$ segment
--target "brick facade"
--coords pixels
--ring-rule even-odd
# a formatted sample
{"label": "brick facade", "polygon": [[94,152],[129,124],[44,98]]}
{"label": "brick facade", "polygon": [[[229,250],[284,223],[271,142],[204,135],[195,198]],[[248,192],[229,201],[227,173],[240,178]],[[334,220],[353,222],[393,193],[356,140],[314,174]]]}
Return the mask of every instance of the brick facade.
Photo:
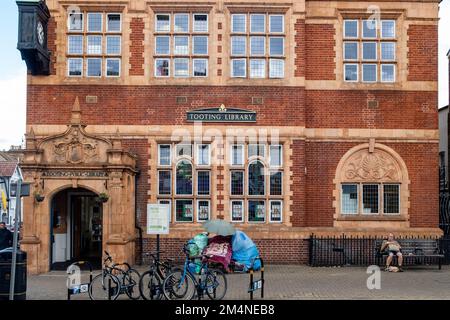
{"label": "brick facade", "polygon": [[296,57],[295,58],[295,77],[305,77],[305,64],[306,57],[305,53],[306,47],[304,44],[306,38],[305,21],[299,18],[294,25],[295,31],[295,44],[296,42],[295,53]]}
{"label": "brick facade", "polygon": [[[438,157],[430,157],[427,153],[437,153],[438,144],[428,145],[430,144],[385,143],[398,152],[405,162],[410,176],[410,206],[409,217],[412,228],[432,228],[439,224],[439,217],[437,213],[439,209],[439,195],[438,186],[435,182],[438,178]],[[306,187],[306,218],[308,226],[321,227],[333,227],[333,214],[335,210],[332,205],[333,201],[333,192],[334,186],[332,182],[334,178],[336,168],[334,164],[338,162],[350,148],[354,147],[358,143],[308,142],[306,146],[306,165],[308,169]]]}
{"label": "brick facade", "polygon": [[437,43],[438,39],[438,25],[410,25],[408,29],[408,48],[409,70],[408,80],[413,81],[437,81],[438,75],[438,47]]}
{"label": "brick facade", "polygon": [[144,61],[144,28],[145,24],[142,18],[133,18],[130,24],[131,34],[130,38],[131,42],[130,49],[130,68],[129,72],[130,76],[144,76],[144,67],[143,69]]}
{"label": "brick facade", "polygon": [[336,78],[335,71],[336,66],[335,61],[336,54],[335,49],[335,39],[334,39],[336,31],[333,25],[327,24],[306,24],[305,29],[306,37],[305,46],[306,68],[306,80],[333,80]]}
{"label": "brick facade", "polygon": [[[265,263],[280,264],[308,264],[309,241],[306,239],[259,239],[255,241],[261,256]],[[160,241],[160,247],[163,252],[160,258],[171,258],[178,262],[182,262],[183,256],[181,249],[188,239],[178,238],[168,238],[162,237]],[[146,238],[143,243],[144,252],[156,252],[156,238],[147,239]],[[149,258],[143,260],[144,263],[150,263]],[[275,248],[282,248],[282,250],[278,250]]]}
{"label": "brick facade", "polygon": [[[28,108],[27,119],[27,124],[65,124],[70,116],[71,106],[75,98],[79,97],[85,123],[89,125],[156,125],[160,124],[171,125],[188,124],[186,120],[186,112],[195,108],[207,108],[223,104],[256,111],[258,115],[257,123],[244,125],[265,125],[304,126],[305,122],[304,101],[304,87],[288,87],[266,86],[260,87],[238,86],[163,86],[107,86],[103,85],[87,86],[80,85],[76,86],[63,85],[59,86],[29,85],[27,99]],[[89,95],[98,96],[97,104],[87,104],[82,100]],[[265,105],[252,105],[252,97],[259,97],[263,99]],[[178,96],[186,97],[188,102],[179,104],[176,100]],[[133,109],[124,107],[125,96],[127,105],[132,105]],[[227,123],[216,123],[221,127]],[[51,104],[53,109],[47,108]]]}
{"label": "brick facade", "polygon": [[[307,127],[316,128],[375,128],[394,129],[398,128],[407,129],[437,129],[438,125],[437,120],[437,97],[436,92],[416,91],[370,90],[330,90],[326,91],[312,90],[308,90],[306,93],[305,105],[308,106],[306,114],[306,121]],[[377,101],[377,106],[373,107],[369,106],[369,101]]]}
{"label": "brick facade", "polygon": [[[136,155],[139,173],[136,177],[137,189],[135,193],[137,225],[144,230],[142,248],[137,240],[135,248],[137,254],[155,250],[155,236],[146,236],[146,205],[157,201],[157,144],[170,142],[172,132],[178,129],[193,130],[193,124],[186,121],[186,113],[191,110],[221,106],[256,111],[258,120],[253,123],[204,123],[222,134],[228,129],[278,130],[283,148],[283,223],[238,224],[257,244],[266,263],[308,263],[308,238],[311,233],[322,234],[358,233],[382,235],[389,231],[405,234],[412,232],[420,235],[439,234],[438,197],[437,32],[437,5],[415,1],[396,3],[395,10],[381,2],[381,7],[389,17],[398,17],[397,81],[393,83],[350,83],[342,81],[342,19],[346,16],[365,16],[365,5],[353,1],[325,2],[305,1],[303,5],[284,3],[288,8],[279,8],[280,2],[260,4],[270,12],[285,14],[285,77],[281,79],[238,79],[230,77],[230,28],[229,13],[239,11],[240,1],[228,12],[227,4],[207,2],[210,21],[208,63],[208,78],[154,78],[154,12],[135,0],[119,2],[126,7],[114,7],[118,1],[110,0],[112,7],[123,15],[122,76],[118,79],[81,77],[77,79],[66,77],[66,69],[64,17],[58,14],[58,7],[50,8],[53,16],[48,29],[48,45],[52,53],[52,71],[49,77],[29,77],[27,89],[27,131],[32,128],[39,140],[61,131],[71,117],[73,101],[78,98],[83,122],[88,133],[109,138],[119,135],[124,149]],[[365,143],[372,154],[378,144],[392,149],[405,165],[409,181],[403,185],[407,210],[394,222],[384,217],[372,218],[367,225],[363,218],[340,222],[336,193],[340,190],[336,183],[338,165],[349,150]],[[225,163],[228,148],[222,143],[212,153],[219,163],[212,168],[211,214],[213,218],[229,219],[229,168]],[[179,257],[183,242],[202,230],[200,223],[171,224],[171,235],[162,237],[161,247],[167,257]],[[182,12],[187,9],[174,2],[167,11]],[[423,5],[421,12],[411,9]],[[252,8],[244,7],[246,12],[251,12]],[[102,9],[109,11],[106,3]]]}

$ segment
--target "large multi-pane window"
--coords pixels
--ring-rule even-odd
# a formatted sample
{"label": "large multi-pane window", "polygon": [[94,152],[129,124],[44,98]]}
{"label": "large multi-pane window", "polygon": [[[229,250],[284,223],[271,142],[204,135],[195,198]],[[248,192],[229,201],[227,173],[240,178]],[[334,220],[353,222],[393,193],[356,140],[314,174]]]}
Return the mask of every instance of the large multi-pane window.
{"label": "large multi-pane window", "polygon": [[120,77],[121,73],[121,66],[122,28],[121,13],[91,12],[84,12],[82,13],[70,13],[68,17],[67,52],[67,73],[69,77],[91,77],[95,78],[106,77]]}
{"label": "large multi-pane window", "polygon": [[344,215],[368,215],[387,215],[392,214],[396,215],[400,214],[400,184],[386,183],[347,183],[341,185],[341,213]]}
{"label": "large multi-pane window", "polygon": [[168,143],[168,144],[158,144],[158,168],[157,172],[158,182],[158,203],[170,205],[170,214],[174,216],[171,221],[180,222],[201,222],[209,220],[211,215],[211,173],[210,144],[178,144]]}
{"label": "large multi-pane window", "polygon": [[264,223],[269,222],[271,223],[282,222],[283,212],[283,170],[282,145],[251,144],[232,144],[230,147],[229,161],[230,169],[230,216],[232,222],[237,222]]}
{"label": "large multi-pane window", "polygon": [[396,20],[377,20],[373,19],[369,20],[361,19],[348,19],[344,20],[343,33],[343,41],[344,81],[349,82],[378,83],[376,82],[388,83],[396,82]]}
{"label": "large multi-pane window", "polygon": [[154,60],[154,73],[155,77],[174,77],[178,78],[197,77],[208,77],[209,39],[208,14],[204,13],[155,13]]}
{"label": "large multi-pane window", "polygon": [[231,77],[240,78],[284,78],[285,74],[285,28],[284,15],[277,14],[253,13],[231,14],[231,48],[230,52],[231,60]]}

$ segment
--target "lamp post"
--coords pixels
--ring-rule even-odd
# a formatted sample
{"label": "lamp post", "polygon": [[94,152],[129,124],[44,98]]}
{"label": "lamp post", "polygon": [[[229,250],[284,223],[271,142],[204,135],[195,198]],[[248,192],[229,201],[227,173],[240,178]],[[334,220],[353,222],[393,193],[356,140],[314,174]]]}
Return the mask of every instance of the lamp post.
{"label": "lamp post", "polygon": [[14,226],[13,249],[12,258],[10,288],[9,299],[14,301],[15,281],[16,267],[17,255],[18,235],[19,229],[18,231],[20,213],[21,207],[21,196],[22,180],[20,177],[17,181],[16,201],[15,216]]}

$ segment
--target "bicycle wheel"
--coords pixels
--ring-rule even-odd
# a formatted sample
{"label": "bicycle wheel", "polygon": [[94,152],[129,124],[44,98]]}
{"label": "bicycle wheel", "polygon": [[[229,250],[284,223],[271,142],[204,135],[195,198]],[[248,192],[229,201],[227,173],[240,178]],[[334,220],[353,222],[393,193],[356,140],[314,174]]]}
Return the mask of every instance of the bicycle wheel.
{"label": "bicycle wheel", "polygon": [[91,300],[116,300],[120,293],[120,283],[119,279],[115,276],[108,273],[106,274],[100,274],[94,277],[92,281],[89,286],[89,296]]}
{"label": "bicycle wheel", "polygon": [[124,287],[126,287],[126,293],[129,298],[135,300],[139,299],[141,295],[139,290],[139,286],[140,274],[134,269],[130,268],[125,274],[123,280],[124,284],[123,282]]}
{"label": "bicycle wheel", "polygon": [[221,270],[217,269],[209,269],[207,273],[206,280],[206,292],[208,296],[211,300],[219,300],[223,299],[226,294],[227,290],[227,282],[225,274]]}
{"label": "bicycle wheel", "polygon": [[188,282],[192,281],[191,277],[187,272],[183,280],[183,275],[184,271],[180,269],[172,271],[164,280],[163,285],[163,289],[164,297],[168,300],[188,300],[192,298],[194,292],[193,290],[192,294],[188,294],[188,290],[190,286]]}
{"label": "bicycle wheel", "polygon": [[161,281],[156,273],[152,270],[147,270],[149,271],[144,272],[140,278],[139,283],[139,287],[140,293],[142,298],[146,300],[161,300],[163,294],[162,290]]}

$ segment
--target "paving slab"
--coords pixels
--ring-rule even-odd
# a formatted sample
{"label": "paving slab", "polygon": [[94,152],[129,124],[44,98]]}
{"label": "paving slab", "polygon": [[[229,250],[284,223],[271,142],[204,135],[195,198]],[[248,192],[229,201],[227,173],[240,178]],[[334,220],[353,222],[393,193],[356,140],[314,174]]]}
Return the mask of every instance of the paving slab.
{"label": "paving slab", "polygon": [[[434,266],[408,268],[402,273],[380,272],[380,289],[369,290],[367,286],[368,277],[372,275],[367,273],[367,268],[357,267],[314,267],[294,265],[267,265],[265,269],[265,299],[400,299],[450,299],[450,266],[443,266],[441,271]],[[45,274],[29,276],[27,284],[27,299],[36,300],[67,300],[66,281],[66,273],[62,271],[53,271]],[[228,288],[226,299],[233,299],[237,300],[250,299],[247,291],[249,280],[249,274],[227,274]],[[89,299],[88,294],[73,296],[73,300],[82,299]],[[138,271],[142,272],[146,270],[144,266],[137,266]],[[259,292],[255,292],[255,298],[259,298]],[[125,295],[119,299],[128,299]],[[95,274],[100,272],[95,270]],[[255,273],[255,278],[259,275]]]}

